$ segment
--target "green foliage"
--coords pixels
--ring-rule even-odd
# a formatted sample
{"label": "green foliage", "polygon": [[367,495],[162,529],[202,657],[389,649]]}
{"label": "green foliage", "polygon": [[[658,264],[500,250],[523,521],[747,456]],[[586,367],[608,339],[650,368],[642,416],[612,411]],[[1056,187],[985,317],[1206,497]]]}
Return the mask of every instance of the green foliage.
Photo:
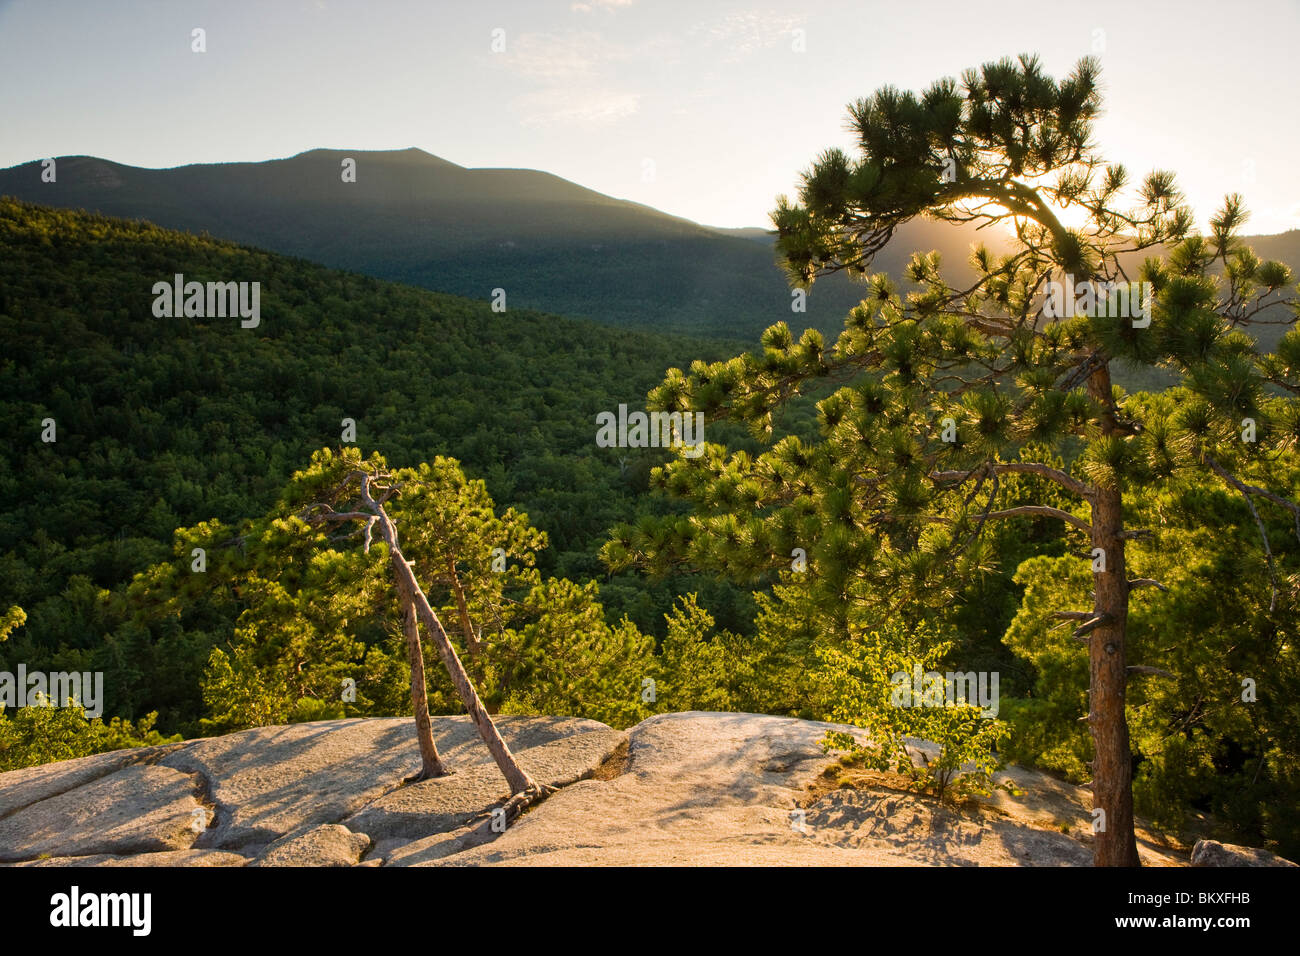
{"label": "green foliage", "polygon": [[180,740],[179,736],[165,737],[153,729],[157,714],[149,714],[134,723],[116,717],[106,722],[100,718],[87,719],[74,700],[66,707],[57,707],[47,703],[17,708],[10,713],[0,704],[0,772],[132,747],[151,746]]}
{"label": "green foliage", "polygon": [[[362,442],[381,440],[393,466],[410,466],[452,454],[498,498],[525,508],[551,545],[538,553],[539,571],[583,581],[603,572],[595,555],[611,524],[672,506],[645,498],[648,470],[666,457],[659,449],[604,449],[594,446],[595,413],[635,403],[675,360],[719,347],[696,340],[607,328],[516,308],[498,315],[487,304],[403,287],[200,236],[78,212],[61,212],[0,198],[0,333],[8,346],[0,362],[0,528],[0,607],[22,606],[28,622],[0,647],[0,666],[103,671],[107,713],[132,718],[157,710],[161,729],[195,734],[204,711],[200,680],[214,647],[225,644],[262,582],[248,582],[248,596],[187,573],[191,548],[218,544],[244,520],[267,512],[296,467],[320,446],[339,440],[341,418],[354,418]],[[261,282],[262,324],[242,330],[237,319],[154,318],[152,284],[179,272],[198,281],[236,278]],[[646,586],[626,574],[611,581],[604,598],[611,627],[627,615],[648,629],[660,629],[678,585]],[[176,578],[169,614],[142,611],[124,596],[127,583],[144,568]],[[744,628],[744,593],[730,586],[709,588],[710,598]],[[293,634],[313,612],[266,598]],[[339,697],[327,665],[315,687],[293,690],[328,701]],[[41,421],[50,416],[57,422],[57,442],[41,442]],[[303,570],[320,575],[345,571],[304,562]],[[220,547],[208,556],[218,567],[228,556]],[[277,533],[305,548],[292,527]],[[348,654],[340,638],[331,667]]]}
{"label": "green foliage", "polygon": [[726,632],[715,633],[715,621],[709,613],[698,605],[696,595],[692,594],[681,599],[668,618],[668,631],[660,649],[660,664],[665,675],[657,689],[657,696],[667,712],[736,710],[733,700],[737,664],[745,659],[733,654],[736,636]]}
{"label": "green foliage", "polygon": [[823,719],[827,705],[814,664],[817,647],[843,638],[809,598],[805,582],[785,574],[769,593],[755,593],[756,613],[754,634],[747,636],[716,627],[714,616],[700,606],[694,594],[683,597],[667,618],[668,632],[660,648],[661,681],[657,698],[662,711],[717,710],[787,715],[811,719]]}
{"label": "green foliage", "polygon": [[[908,773],[918,788],[931,790],[941,798],[952,793],[983,792],[998,761],[994,751],[1010,729],[999,720],[986,718],[977,706],[916,707],[901,705],[894,695],[894,674],[905,673],[910,681],[914,665],[927,670],[950,659],[954,643],[942,640],[934,625],[923,622],[909,628],[899,623],[867,633],[840,615],[828,616],[806,580],[788,573],[770,596],[760,595],[757,634],[748,640],[715,628],[713,618],[690,597],[683,599],[668,620],[668,634],[661,648],[660,705],[666,710],[730,710],[788,714],[864,727],[871,739],[863,746],[849,736],[833,733],[834,745],[873,768]],[[906,748],[910,738],[920,738],[940,745],[937,757],[915,768]]]}
{"label": "green foliage", "polygon": [[[790,705],[781,685],[789,676],[787,661],[775,660],[771,654],[778,648],[765,627],[760,627],[755,635],[747,637],[717,627],[714,616],[699,604],[697,595],[693,593],[681,598],[667,618],[667,635],[661,644],[658,662],[662,673],[657,689],[659,710],[665,712],[700,711],[779,712]],[[766,595],[759,594],[759,602],[766,602]]]}
{"label": "green foliage", "polygon": [[[1127,709],[1136,767],[1134,787],[1137,810],[1169,829],[1187,825],[1194,811],[1213,814],[1228,841],[1270,840],[1289,858],[1300,852],[1300,822],[1292,811],[1300,797],[1300,739],[1297,706],[1300,684],[1296,621],[1300,619],[1300,545],[1291,515],[1281,508],[1261,508],[1275,564],[1272,570],[1261,546],[1259,529],[1244,499],[1230,488],[1208,487],[1184,474],[1146,487],[1130,498],[1133,524],[1156,529],[1129,548],[1130,577],[1157,580],[1167,589],[1143,588],[1134,592],[1128,626],[1129,662],[1161,672],[1136,674],[1130,682]],[[1055,610],[1085,605],[1093,581],[1084,564],[1071,558],[1040,558],[1025,561],[1014,575],[1026,595],[1005,639],[1033,668],[1037,678],[1022,698],[1004,700],[1004,715],[1015,730],[1005,749],[1008,758],[1062,771],[1074,781],[1087,781],[1092,749],[1087,729],[1086,658],[1052,615]],[[1292,457],[1254,465],[1247,479],[1300,493],[1300,467]],[[1156,408],[1176,409],[1180,395],[1174,393],[1149,401]],[[1256,700],[1245,700],[1245,680],[1254,681]]]}
{"label": "green foliage", "polygon": [[11,632],[20,627],[26,622],[26,615],[22,608],[15,605],[11,607],[0,620],[0,642],[7,640]]}
{"label": "green foliage", "polygon": [[[397,595],[384,542],[363,547],[361,522],[350,528],[320,519],[341,505],[349,474],[387,472],[386,462],[377,455],[365,460],[350,446],[337,454],[326,448],[314,454],[310,466],[294,475],[272,511],[233,529],[214,523],[177,532],[176,560],[144,571],[132,585],[131,596],[143,614],[165,619],[182,613],[184,595],[194,586],[235,594],[242,606],[230,645],[212,649],[203,681],[204,729],[215,732],[300,720],[410,713],[409,677]],[[457,462],[442,458],[390,473],[399,494],[385,507],[399,530],[400,545],[488,707],[508,712],[579,715],[624,727],[647,714],[638,696],[642,678],[652,673],[653,641],[626,620],[608,625],[596,585],[540,576],[535,564],[547,537],[529,526],[527,516],[509,508],[499,514],[482,481],[466,479]],[[463,707],[430,639],[425,638],[426,676],[431,713],[455,714]],[[190,568],[190,547],[197,544],[213,557],[201,575]],[[466,605],[462,618],[458,590]]]}
{"label": "green foliage", "polygon": [[[1191,234],[1194,217],[1166,170],[1132,185],[1124,168],[1103,161],[1090,126],[1100,107],[1097,63],[1086,59],[1061,81],[1045,76],[1036,57],[990,63],[915,94],[885,88],[849,108],[859,156],[829,149],[812,162],[795,201],[782,198],[772,216],[789,276],[801,286],[843,271],[862,279],[864,293],[834,344],[777,322],[747,355],[671,369],[650,395],[652,407],[742,424],[768,446],[757,452],[711,441],[698,458],[681,455],[651,473],[652,487],[689,504],[691,510],[617,525],[602,553],[609,567],[662,574],[688,567],[748,584],[787,575],[758,620],[792,661],[812,653],[822,668],[777,667],[767,674],[788,708],[873,722],[887,743],[912,716],[882,709],[878,635],[886,622],[924,635],[924,624],[960,625],[960,638],[908,649],[922,660],[941,654],[1007,668],[1014,755],[1082,778],[1090,756],[1084,715],[1090,676],[1086,650],[1053,615],[1092,620],[1093,640],[1128,637],[1128,661],[1179,675],[1163,692],[1158,674],[1139,670],[1128,680],[1138,806],[1167,821],[1210,803],[1245,833],[1292,847],[1296,799],[1291,705],[1240,707],[1227,697],[1248,669],[1273,674],[1280,700],[1292,701],[1287,591],[1297,572],[1278,538],[1300,531],[1294,463],[1300,427],[1300,337],[1250,334],[1265,310],[1283,311],[1292,274],[1282,263],[1263,261],[1238,238],[1246,214],[1238,196],[1228,196],[1205,237]],[[962,289],[948,285],[937,254],[918,251],[900,279],[869,271],[875,255],[899,228],[919,217],[1015,227],[1006,251],[972,249],[976,280]],[[1183,578],[1191,568],[1216,575],[1216,588],[1153,598],[1120,579],[1122,550],[1132,551],[1128,576]],[[1167,537],[1175,552],[1158,561],[1128,529],[1169,527],[1172,507],[1181,512],[1210,565]],[[788,403],[817,393],[818,435],[779,436],[773,426]],[[1048,309],[1052,295],[1076,284],[1101,283],[1102,308]],[[986,753],[973,725],[943,716],[927,732],[954,735],[953,754]],[[1127,394],[1111,374],[1133,369],[1178,385],[1163,395]],[[1222,535],[1222,508],[1202,509],[1209,491],[1236,502],[1239,538]],[[1151,290],[1127,315],[1111,307],[1134,274]],[[1190,613],[1218,632],[1183,660]],[[1098,540],[1112,551],[1110,565],[1091,569]],[[1081,227],[1065,227],[1055,209],[1080,212]]]}
{"label": "green foliage", "polygon": [[504,699],[501,709],[505,713],[574,715],[590,718],[618,727],[631,726],[650,714],[641,699],[642,681],[655,672],[653,638],[643,635],[626,619],[613,626],[607,624],[597,599],[599,591],[593,581],[582,586],[566,580],[550,579],[536,586],[523,602],[520,615],[512,616],[515,628],[501,630],[501,645],[491,647],[489,667],[497,676],[496,695]]}
{"label": "green foliage", "polygon": [[[869,768],[908,774],[918,788],[931,790],[938,798],[990,791],[992,774],[999,762],[995,750],[1011,729],[1002,722],[985,714],[975,701],[944,700],[940,706],[922,705],[911,691],[914,671],[925,673],[940,667],[952,644],[942,641],[934,630],[925,626],[910,634],[895,625],[863,635],[841,648],[822,648],[817,657],[831,705],[826,719],[862,727],[869,735],[864,744],[845,732],[827,732],[825,748],[845,750]],[[920,766],[916,766],[908,749],[909,739],[937,744],[940,752],[934,757],[922,756]],[[906,695],[899,694],[900,685],[909,689]]]}

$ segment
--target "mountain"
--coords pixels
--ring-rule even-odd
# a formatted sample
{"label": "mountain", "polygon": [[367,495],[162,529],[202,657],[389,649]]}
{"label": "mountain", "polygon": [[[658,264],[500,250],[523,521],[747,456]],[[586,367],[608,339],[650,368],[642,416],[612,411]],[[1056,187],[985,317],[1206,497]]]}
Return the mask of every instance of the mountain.
{"label": "mountain", "polygon": [[[861,298],[861,288],[840,274],[819,280],[808,295],[806,313],[792,312],[790,288],[775,260],[773,232],[759,228],[711,228],[587,189],[551,174],[527,169],[469,169],[414,148],[394,151],[312,150],[284,160],[144,169],[83,156],[57,158],[55,182],[43,182],[40,161],[0,170],[0,194],[44,204],[147,220],[168,228],[222,237],[324,264],[486,302],[501,288],[508,307],[546,310],[626,328],[700,334],[752,345],[763,328],[785,319],[797,334],[806,326],[818,327],[832,342],[842,329],[845,314]],[[967,262],[972,242],[983,241],[996,251],[1005,239],[995,230],[916,220],[903,227],[876,257],[872,268],[899,278],[913,252],[937,250],[952,281],[958,285],[974,276]],[[1278,258],[1300,270],[1300,229],[1282,235],[1247,237],[1262,257]],[[1159,387],[1165,379],[1119,372],[1128,386]],[[1271,348],[1283,326],[1263,326],[1261,344]],[[343,163],[355,160],[356,182],[343,182]],[[1267,317],[1284,320],[1288,314],[1275,306]],[[1125,260],[1135,269],[1141,254]]]}
{"label": "mountain", "polygon": [[773,231],[757,227],[739,227],[735,228],[725,227],[711,227],[714,231],[737,238],[741,238],[763,242],[769,242]]}
{"label": "mountain", "polygon": [[1247,237],[1245,241],[1261,259],[1274,259],[1286,263],[1296,270],[1300,272],[1300,228],[1278,234]]}
{"label": "mountain", "polygon": [[[771,235],[759,228],[716,230],[631,202],[615,199],[543,172],[524,169],[468,169],[416,149],[377,152],[317,149],[283,160],[143,169],[86,156],[58,157],[55,182],[42,183],[40,161],[0,170],[0,194],[53,206],[147,220],[168,228],[210,234],[337,267],[485,301],[500,287],[510,307],[537,308],[626,327],[710,334],[751,342],[768,324],[787,319],[797,333],[810,324],[834,336],[861,294],[848,280],[838,276],[819,281],[807,299],[807,313],[792,313],[790,289],[773,256]],[[948,263],[964,263],[974,230],[920,222],[904,230],[877,261],[896,274],[915,249],[941,248]],[[343,161],[356,161],[356,182],[342,182]]]}

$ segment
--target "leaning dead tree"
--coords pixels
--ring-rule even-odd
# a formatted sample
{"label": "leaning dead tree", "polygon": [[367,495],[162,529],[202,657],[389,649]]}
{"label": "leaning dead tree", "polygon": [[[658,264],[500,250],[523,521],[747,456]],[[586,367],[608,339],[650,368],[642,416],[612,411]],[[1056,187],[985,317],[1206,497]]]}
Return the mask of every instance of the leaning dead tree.
{"label": "leaning dead tree", "polygon": [[314,503],[302,515],[310,524],[339,524],[356,521],[363,522],[364,548],[368,554],[376,529],[387,546],[392,573],[400,601],[411,672],[411,697],[423,769],[413,779],[435,778],[452,772],[440,757],[433,739],[428,707],[420,626],[431,636],[459,696],[499,769],[511,787],[512,797],[505,807],[510,816],[549,793],[551,789],[538,784],[519,764],[495,726],[438,617],[415,576],[414,569],[401,550],[396,526],[383,505],[401,490],[398,485],[378,483],[387,480],[389,475],[354,472],[336,489],[335,498],[356,486],[359,500],[352,510],[338,511],[329,503]]}

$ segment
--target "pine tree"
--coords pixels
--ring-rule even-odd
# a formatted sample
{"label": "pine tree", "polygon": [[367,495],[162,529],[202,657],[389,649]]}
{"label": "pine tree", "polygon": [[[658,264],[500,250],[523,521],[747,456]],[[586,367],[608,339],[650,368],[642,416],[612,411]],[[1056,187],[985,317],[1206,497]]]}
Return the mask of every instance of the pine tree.
{"label": "pine tree", "polygon": [[[663,568],[682,562],[748,579],[788,564],[794,548],[806,553],[813,592],[832,615],[907,614],[918,605],[942,606],[968,572],[988,566],[986,523],[1006,519],[1055,519],[1092,579],[1092,608],[1057,610],[1088,651],[1092,789],[1098,822],[1095,864],[1137,866],[1125,688],[1131,671],[1125,641],[1131,591],[1160,583],[1128,576],[1126,543],[1150,531],[1126,524],[1126,498],[1185,470],[1228,485],[1250,503],[1299,517],[1294,488],[1275,490],[1237,477],[1246,464],[1293,451],[1300,434],[1300,332],[1289,330],[1270,356],[1242,331],[1283,294],[1292,277],[1281,263],[1259,261],[1236,237],[1246,214],[1239,197],[1229,196],[1206,238],[1192,233],[1193,219],[1169,172],[1151,172],[1131,196],[1127,170],[1104,162],[1092,143],[1092,122],[1101,109],[1097,62],[1085,58],[1060,82],[1043,74],[1037,59],[1023,55],[938,81],[919,95],[887,87],[849,107],[860,156],[827,149],[804,175],[797,201],[781,197],[773,214],[779,252],[793,282],[806,288],[819,276],[842,270],[865,281],[866,295],[832,348],[812,329],[796,341],[784,322],[767,329],[760,352],[672,371],[651,396],[652,407],[746,421],[760,434],[771,435],[773,415],[797,395],[837,388],[820,402],[821,442],[786,437],[755,458],[711,444],[699,459],[679,458],[658,476],[664,488],[696,503],[693,515],[621,529],[605,551],[609,562]],[[869,275],[872,258],[903,224],[920,217],[1013,229],[1010,251],[997,254],[981,244],[971,252],[976,279],[964,289],[948,284],[935,253],[913,256],[902,291],[885,275]],[[1144,407],[1111,381],[1117,362],[1173,373],[1185,387],[1171,406]],[[1005,505],[1006,485],[1031,480],[1054,488],[1053,500]]]}
{"label": "pine tree", "polygon": [[[653,641],[625,619],[610,627],[596,585],[542,577],[536,568],[537,552],[546,546],[546,534],[529,526],[527,516],[510,507],[499,513],[482,480],[468,480],[455,460],[440,457],[412,468],[391,469],[379,454],[365,460],[354,446],[338,452],[323,448],[291,480],[267,515],[232,528],[215,521],[177,530],[174,561],[156,565],[135,578],[131,593],[139,614],[172,619],[199,596],[239,603],[232,642],[212,649],[202,684],[208,731],[364,714],[413,713],[422,764],[416,779],[452,772],[437,752],[429,714],[468,712],[515,794],[505,809],[511,815],[547,792],[529,777],[494,727],[489,700],[513,712],[582,715],[626,726],[648,714],[638,695],[642,678],[653,671]],[[444,667],[428,667],[424,644],[430,643]]]}

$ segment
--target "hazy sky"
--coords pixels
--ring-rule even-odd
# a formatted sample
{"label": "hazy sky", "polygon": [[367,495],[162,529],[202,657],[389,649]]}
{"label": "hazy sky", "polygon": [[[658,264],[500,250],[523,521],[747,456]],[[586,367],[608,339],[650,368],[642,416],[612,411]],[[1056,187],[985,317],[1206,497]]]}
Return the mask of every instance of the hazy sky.
{"label": "hazy sky", "polygon": [[[1293,166],[1300,154],[1300,85],[1295,78],[1300,0],[1057,3],[805,0],[799,3],[625,0],[520,0],[514,2],[339,0],[0,0],[0,167],[53,155],[89,154],[140,166],[277,158],[318,146],[363,149],[419,147],[462,165],[543,168],[591,188],[715,226],[765,225],[776,193],[793,191],[799,172],[827,145],[851,145],[844,126],[845,104],[886,84],[913,89],[991,59],[1032,50],[1056,76],[1098,48],[1108,111],[1096,130],[1105,155],[1140,173],[1154,167],[1174,168],[1202,223],[1228,191],[1242,191],[1252,212],[1249,233],[1300,228],[1300,192]],[[191,52],[192,29],[206,30],[206,53]],[[492,52],[494,30],[504,31],[505,52]]]}

